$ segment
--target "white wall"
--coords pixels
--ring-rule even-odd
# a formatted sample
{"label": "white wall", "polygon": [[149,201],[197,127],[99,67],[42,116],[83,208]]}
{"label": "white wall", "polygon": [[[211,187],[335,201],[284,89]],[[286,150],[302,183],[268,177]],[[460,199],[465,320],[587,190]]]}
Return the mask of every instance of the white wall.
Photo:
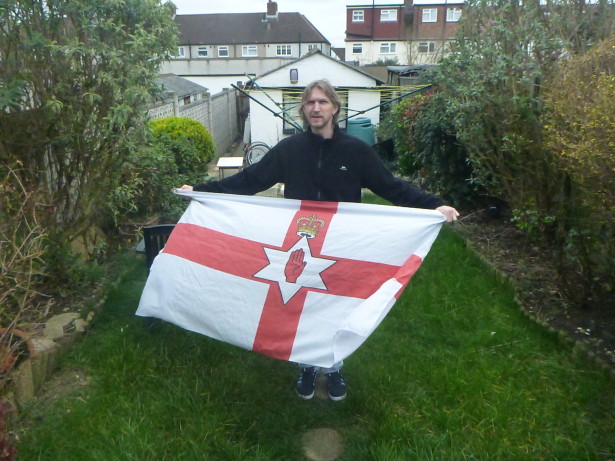
{"label": "white wall", "polygon": [[[391,40],[390,42],[396,43],[396,53],[380,53],[380,43],[383,41],[363,41],[357,40],[355,41],[346,42],[346,61],[358,61],[359,65],[366,65],[371,64],[379,60],[396,59],[400,65],[408,65],[408,43],[405,41],[399,41]],[[352,53],[354,43],[362,43],[362,53],[358,54]]]}
{"label": "white wall", "polygon": [[[348,103],[348,116],[357,115],[351,118],[365,117],[371,119],[372,125],[376,125],[379,123],[380,111],[379,107],[372,109],[371,108],[380,104],[380,91],[368,91],[354,90],[349,92]],[[361,111],[371,109],[363,114],[356,115],[357,111]]]}
{"label": "white wall", "polygon": [[[280,117],[275,117],[272,113],[251,99],[250,104],[250,120],[251,142],[259,141],[264,142],[271,147],[278,143],[282,138],[289,136],[283,134],[283,121]],[[264,105],[277,113],[281,110],[266,96],[268,95],[275,101],[281,103],[282,99],[282,91],[273,89],[267,89],[266,93],[259,91],[251,91],[250,95]]]}

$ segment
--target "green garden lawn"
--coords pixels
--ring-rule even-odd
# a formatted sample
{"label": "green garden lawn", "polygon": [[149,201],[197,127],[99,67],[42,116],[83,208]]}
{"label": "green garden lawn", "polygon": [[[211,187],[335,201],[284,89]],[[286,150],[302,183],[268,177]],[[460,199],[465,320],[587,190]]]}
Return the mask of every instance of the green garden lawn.
{"label": "green garden lawn", "polygon": [[83,341],[76,345],[64,362],[58,377],[80,376],[81,386],[70,386],[55,399],[40,398],[21,412],[18,448],[19,460],[305,460],[301,439],[311,429],[326,428],[336,430],[343,442],[340,460],[423,460],[510,459],[605,460],[615,457],[615,392],[608,374],[571,352],[571,348],[521,314],[510,288],[497,280],[451,228],[445,228],[405,293],[366,343],[347,360],[344,368],[349,390],[347,399],[339,403],[317,398],[304,402],[294,394],[297,366],[246,351],[163,323],[149,332],[134,315],[145,280],[144,262],[137,255],[125,254],[121,260],[126,273],[121,284],[111,292],[102,312]]}

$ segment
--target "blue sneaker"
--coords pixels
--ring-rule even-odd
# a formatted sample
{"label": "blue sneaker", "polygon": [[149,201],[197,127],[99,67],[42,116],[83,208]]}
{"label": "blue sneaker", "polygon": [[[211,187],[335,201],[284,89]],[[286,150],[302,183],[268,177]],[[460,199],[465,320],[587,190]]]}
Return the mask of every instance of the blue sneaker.
{"label": "blue sneaker", "polygon": [[327,375],[327,386],[329,398],[334,401],[340,401],[345,398],[347,393],[346,386],[345,382],[340,372],[336,371],[337,372],[329,373]]}
{"label": "blue sneaker", "polygon": [[312,367],[301,368],[301,373],[296,385],[296,390],[298,394],[302,399],[307,400],[311,399],[314,395],[315,386],[316,378],[316,369]]}

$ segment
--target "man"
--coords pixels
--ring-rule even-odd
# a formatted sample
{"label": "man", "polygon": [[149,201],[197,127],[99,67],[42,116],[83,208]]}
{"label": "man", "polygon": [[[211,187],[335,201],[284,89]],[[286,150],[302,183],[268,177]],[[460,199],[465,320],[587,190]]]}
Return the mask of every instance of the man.
{"label": "man", "polygon": [[[341,105],[340,98],[327,80],[316,80],[305,88],[299,109],[306,131],[282,140],[267,153],[263,159],[231,177],[195,186],[183,185],[181,190],[252,195],[269,188],[278,183],[284,183],[284,198],[303,200],[345,202],[361,202],[361,188],[367,188],[398,206],[435,209],[443,214],[448,222],[456,220],[459,214],[454,208],[445,205],[439,197],[426,193],[393,176],[373,149],[366,143],[341,131],[337,122]],[[317,372],[326,374],[329,397],[336,402],[346,397],[346,385],[340,371],[343,363],[337,363],[331,368],[319,369],[309,364],[300,364],[301,372],[296,387],[297,392],[301,398],[311,399],[314,393]]]}

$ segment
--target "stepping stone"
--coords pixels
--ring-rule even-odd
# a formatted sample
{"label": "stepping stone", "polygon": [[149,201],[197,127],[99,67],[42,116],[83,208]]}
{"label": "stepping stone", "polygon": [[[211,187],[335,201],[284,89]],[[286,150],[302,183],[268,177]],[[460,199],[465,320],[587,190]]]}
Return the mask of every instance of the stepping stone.
{"label": "stepping stone", "polygon": [[343,451],[343,439],[341,435],[337,430],[329,428],[318,428],[307,431],[302,438],[302,442],[304,453],[307,459],[311,461],[334,461],[342,455]]}

